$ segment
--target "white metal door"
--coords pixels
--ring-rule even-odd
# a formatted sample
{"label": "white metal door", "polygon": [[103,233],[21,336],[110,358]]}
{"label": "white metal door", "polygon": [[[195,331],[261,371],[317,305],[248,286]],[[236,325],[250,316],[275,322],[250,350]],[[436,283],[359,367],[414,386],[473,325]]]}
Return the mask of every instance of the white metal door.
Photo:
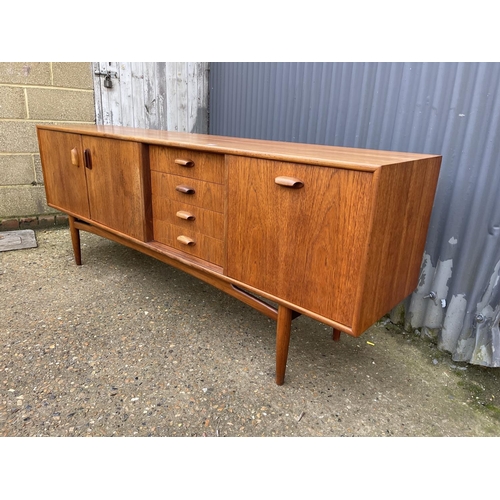
{"label": "white metal door", "polygon": [[198,133],[208,133],[208,102],[209,86],[208,81],[209,63],[201,62],[93,62],[96,124],[109,124],[152,129]]}

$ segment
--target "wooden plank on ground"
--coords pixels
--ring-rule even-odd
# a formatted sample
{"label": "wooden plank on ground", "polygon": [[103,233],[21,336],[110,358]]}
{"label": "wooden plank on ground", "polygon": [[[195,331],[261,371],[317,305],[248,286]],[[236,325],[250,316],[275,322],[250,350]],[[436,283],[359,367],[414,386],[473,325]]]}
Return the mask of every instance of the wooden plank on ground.
{"label": "wooden plank on ground", "polygon": [[22,249],[35,248],[37,247],[37,243],[35,234],[33,230],[19,230],[15,231],[8,231],[0,232],[0,252],[5,251],[10,251]]}

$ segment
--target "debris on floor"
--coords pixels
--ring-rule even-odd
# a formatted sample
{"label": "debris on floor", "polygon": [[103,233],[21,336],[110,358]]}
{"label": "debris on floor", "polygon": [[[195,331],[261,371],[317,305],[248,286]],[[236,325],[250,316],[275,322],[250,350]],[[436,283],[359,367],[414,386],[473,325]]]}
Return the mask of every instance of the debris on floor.
{"label": "debris on floor", "polygon": [[10,251],[24,249],[35,248],[37,247],[37,243],[35,234],[33,230],[27,229],[29,230],[4,231],[0,233],[0,252]]}

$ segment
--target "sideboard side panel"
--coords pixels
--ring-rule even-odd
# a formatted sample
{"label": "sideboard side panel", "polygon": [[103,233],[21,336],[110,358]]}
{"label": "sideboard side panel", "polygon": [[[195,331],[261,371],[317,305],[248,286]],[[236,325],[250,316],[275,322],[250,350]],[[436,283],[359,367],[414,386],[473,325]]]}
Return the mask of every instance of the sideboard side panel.
{"label": "sideboard side panel", "polygon": [[359,335],[411,293],[417,285],[441,162],[441,156],[428,159],[384,166],[376,174],[378,187],[376,192],[371,232],[370,243],[362,272],[364,283],[360,290],[357,302],[356,320],[352,329]]}

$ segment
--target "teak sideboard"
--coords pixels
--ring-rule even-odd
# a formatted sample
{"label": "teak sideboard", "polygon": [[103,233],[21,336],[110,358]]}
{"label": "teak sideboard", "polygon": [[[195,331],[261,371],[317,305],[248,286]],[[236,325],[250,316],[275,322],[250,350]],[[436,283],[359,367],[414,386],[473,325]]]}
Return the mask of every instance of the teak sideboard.
{"label": "teak sideboard", "polygon": [[333,327],[333,338],[338,339],[341,331],[357,337],[412,292],[417,284],[442,156],[290,143],[110,126],[64,126],[38,125],[37,132],[48,205],[68,214],[76,264],[81,265],[80,230],[88,231],[128,246],[187,272],[237,298],[277,321],[276,350],[276,383],[282,385],[284,381],[292,319],[303,314]]}

